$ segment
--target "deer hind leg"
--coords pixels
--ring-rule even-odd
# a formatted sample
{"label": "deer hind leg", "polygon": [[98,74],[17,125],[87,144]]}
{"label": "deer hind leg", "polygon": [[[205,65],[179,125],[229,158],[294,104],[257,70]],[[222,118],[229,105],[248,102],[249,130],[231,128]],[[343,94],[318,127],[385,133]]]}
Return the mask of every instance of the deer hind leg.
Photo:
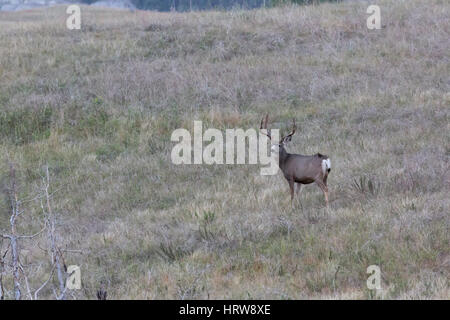
{"label": "deer hind leg", "polygon": [[326,205],[327,208],[329,203],[328,196],[328,188],[326,184],[326,179],[323,180],[325,181],[319,180],[317,180],[315,181],[319,187],[320,187],[324,194]]}

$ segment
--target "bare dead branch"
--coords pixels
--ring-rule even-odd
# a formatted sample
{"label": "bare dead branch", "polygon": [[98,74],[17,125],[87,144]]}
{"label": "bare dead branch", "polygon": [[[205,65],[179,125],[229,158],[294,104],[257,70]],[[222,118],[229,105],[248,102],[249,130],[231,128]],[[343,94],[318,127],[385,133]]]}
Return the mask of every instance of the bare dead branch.
{"label": "bare dead branch", "polygon": [[49,241],[52,263],[55,266],[59,285],[59,296],[55,291],[55,297],[59,300],[64,300],[66,292],[65,279],[65,270],[67,270],[64,260],[63,255],[57,244],[56,226],[56,219],[53,213],[51,202],[51,197],[49,192],[50,184],[50,177],[48,165],[45,168],[45,177],[43,177],[43,188],[45,204],[41,202],[41,207],[46,215],[46,220],[47,234]]}
{"label": "bare dead branch", "polygon": [[34,238],[42,233],[46,230],[46,226],[43,226],[45,227],[38,232],[32,235],[22,235],[18,236],[19,239],[26,238],[26,239],[30,239]]}
{"label": "bare dead branch", "polygon": [[28,278],[21,263],[19,263],[19,267],[22,274],[24,278],[26,287],[27,289],[27,293],[30,300],[33,300],[33,296],[32,296],[29,284]]}
{"label": "bare dead branch", "polygon": [[45,287],[52,278],[53,276],[53,274],[55,270],[55,266],[53,265],[51,270],[49,278],[35,291],[34,295],[34,299],[36,300],[38,299],[38,295],[41,290]]}

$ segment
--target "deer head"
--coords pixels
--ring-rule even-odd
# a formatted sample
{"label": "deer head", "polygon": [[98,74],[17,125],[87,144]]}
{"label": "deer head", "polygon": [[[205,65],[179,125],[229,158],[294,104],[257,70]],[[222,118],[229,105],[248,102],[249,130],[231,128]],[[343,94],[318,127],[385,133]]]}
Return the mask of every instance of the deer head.
{"label": "deer head", "polygon": [[270,140],[272,144],[271,151],[281,153],[286,150],[284,148],[287,143],[291,141],[292,137],[296,131],[297,127],[296,126],[295,119],[293,119],[293,126],[291,132],[286,135],[280,139],[279,143],[274,143],[272,140],[271,134],[271,130],[267,128],[268,120],[268,113],[266,116],[262,118],[260,128],[260,130],[264,129],[268,132],[267,133],[261,132],[262,133],[269,137]]}

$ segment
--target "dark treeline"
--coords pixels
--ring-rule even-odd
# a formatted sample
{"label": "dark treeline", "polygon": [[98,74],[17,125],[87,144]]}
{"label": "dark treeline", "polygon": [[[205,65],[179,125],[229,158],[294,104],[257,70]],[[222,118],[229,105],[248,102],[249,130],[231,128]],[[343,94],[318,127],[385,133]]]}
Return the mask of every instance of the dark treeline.
{"label": "dark treeline", "polygon": [[[250,9],[265,6],[269,7],[288,3],[307,4],[321,2],[325,0],[130,0],[138,9],[166,11],[174,10],[179,11],[198,10],[219,9],[226,9],[239,8]],[[91,3],[98,0],[80,0],[85,3]]]}

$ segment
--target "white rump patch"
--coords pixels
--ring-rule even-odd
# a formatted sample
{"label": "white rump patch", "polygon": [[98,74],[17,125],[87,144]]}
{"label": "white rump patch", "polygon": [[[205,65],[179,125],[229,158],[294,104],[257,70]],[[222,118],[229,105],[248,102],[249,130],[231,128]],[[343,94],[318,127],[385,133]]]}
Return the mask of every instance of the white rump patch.
{"label": "white rump patch", "polygon": [[331,163],[330,159],[325,159],[323,160],[322,161],[322,171],[324,175],[328,172],[329,169],[331,169]]}

